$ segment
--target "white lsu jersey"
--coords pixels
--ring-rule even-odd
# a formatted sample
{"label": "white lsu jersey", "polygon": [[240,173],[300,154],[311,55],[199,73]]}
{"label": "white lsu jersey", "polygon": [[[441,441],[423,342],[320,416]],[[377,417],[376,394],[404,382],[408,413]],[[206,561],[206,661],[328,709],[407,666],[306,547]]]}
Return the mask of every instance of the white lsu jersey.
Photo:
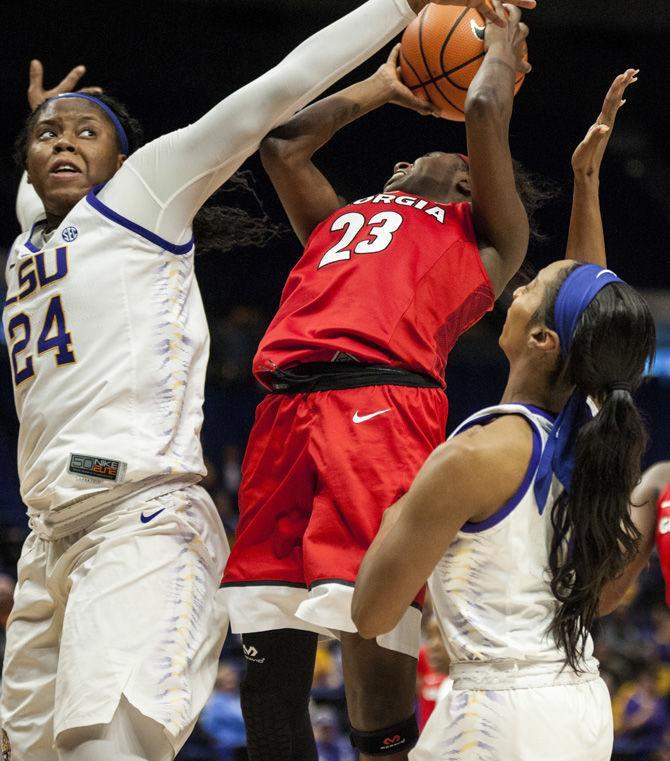
{"label": "white lsu jersey", "polygon": [[106,208],[93,191],[73,208],[41,248],[38,224],[15,240],[6,268],[7,296],[2,319],[13,373],[15,402],[20,424],[18,464],[22,495],[34,529],[47,536],[59,536],[78,518],[125,495],[170,482],[186,483],[198,480],[205,472],[199,437],[209,345],[208,327],[194,271],[193,244],[173,245]]}
{"label": "white lsu jersey", "polygon": [[[452,437],[475,425],[482,425],[501,415],[514,414],[525,418],[533,431],[533,447],[531,460],[522,484],[513,497],[487,520],[479,523],[465,523],[434,570],[428,582],[435,610],[452,663],[477,663],[506,662],[545,665],[549,671],[562,669],[565,657],[547,630],[558,604],[550,589],[549,557],[552,537],[551,507],[561,485],[555,480],[547,507],[541,512],[535,499],[533,488],[539,461],[554,420],[547,412],[528,405],[502,404],[481,411],[470,417],[453,433]],[[597,662],[592,658],[593,644],[589,636],[585,651],[585,667],[588,672],[597,673]]]}

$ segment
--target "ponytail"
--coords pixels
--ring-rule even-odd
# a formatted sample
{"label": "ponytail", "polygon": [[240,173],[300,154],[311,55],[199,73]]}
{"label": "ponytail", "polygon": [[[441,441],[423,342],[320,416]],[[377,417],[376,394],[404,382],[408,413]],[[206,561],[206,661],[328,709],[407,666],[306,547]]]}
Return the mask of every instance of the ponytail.
{"label": "ponytail", "polygon": [[640,383],[647,362],[654,356],[655,328],[646,303],[629,285],[618,282],[604,287],[582,315],[563,371],[569,383],[596,400],[600,408],[595,417],[580,428],[575,443],[575,466],[570,491],[562,493],[553,505],[551,518],[554,531],[550,553],[551,589],[559,604],[549,629],[557,645],[565,651],[567,664],[579,672],[588,634],[597,615],[600,597],[604,585],[620,576],[627,564],[637,554],[641,536],[630,517],[630,495],[640,478],[642,457],[647,441],[645,428],[631,393]]}

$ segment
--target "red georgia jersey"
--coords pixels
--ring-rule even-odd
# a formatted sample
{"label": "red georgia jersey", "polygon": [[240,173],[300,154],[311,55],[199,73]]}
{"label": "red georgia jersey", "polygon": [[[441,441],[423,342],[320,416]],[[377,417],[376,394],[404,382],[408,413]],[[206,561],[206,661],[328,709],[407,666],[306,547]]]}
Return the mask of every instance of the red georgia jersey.
{"label": "red georgia jersey", "polygon": [[478,251],[469,203],[441,205],[421,197],[394,192],[367,197],[340,209],[313,231],[303,255],[287,279],[278,311],[264,337],[254,360],[254,374],[263,383],[271,372],[307,362],[329,362],[345,354],[359,361],[401,367],[433,377],[443,384],[447,356],[459,336],[494,306],[494,292]]}
{"label": "red georgia jersey", "polygon": [[666,602],[670,607],[670,485],[669,483],[660,496],[657,505],[656,545],[665,582],[666,588]]}

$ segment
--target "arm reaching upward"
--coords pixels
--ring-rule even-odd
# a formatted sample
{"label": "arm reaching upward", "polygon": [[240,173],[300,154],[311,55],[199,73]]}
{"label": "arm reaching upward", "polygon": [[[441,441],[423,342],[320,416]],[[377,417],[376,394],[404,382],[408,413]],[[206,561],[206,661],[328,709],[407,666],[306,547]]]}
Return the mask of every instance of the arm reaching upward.
{"label": "arm reaching upward", "polygon": [[312,162],[313,155],[322,147],[329,142],[337,131],[386,103],[394,103],[408,107],[422,114],[437,114],[438,110],[428,102],[415,97],[409,89],[403,85],[396,73],[400,45],[396,45],[385,64],[371,77],[314,104],[295,115],[290,121],[274,130],[261,143],[261,159],[289,218],[297,236],[304,245],[316,226],[337,210],[340,204],[337,194],[329,181]]}
{"label": "arm reaching upward", "polygon": [[[207,198],[230,177],[249,156],[256,151],[263,137],[378,50],[398,33],[427,5],[427,0],[369,0],[360,7],[311,37],[266,74],[226,98],[193,125],[160,138],[141,149],[128,159],[112,181],[100,193],[99,198],[116,212],[173,243],[184,243],[189,238],[192,219]],[[533,7],[536,0],[513,0],[527,7]],[[441,4],[463,4],[463,0],[435,0]]]}
{"label": "arm reaching upward", "polygon": [[599,178],[600,168],[614,125],[618,111],[624,105],[623,94],[629,85],[637,81],[638,70],[630,69],[615,78],[606,96],[601,113],[573,154],[572,163],[574,178],[573,201],[566,253],[566,258],[607,267],[606,250],[599,199]]}
{"label": "arm reaching upward", "polygon": [[[504,5],[509,17],[508,24],[502,29],[488,21],[486,31],[487,54],[469,89],[465,107],[465,119],[468,145],[473,218],[476,231],[481,242],[480,248],[482,260],[498,297],[522,263],[526,255],[529,239],[529,223],[525,209],[517,192],[512,159],[509,146],[509,125],[513,108],[514,86],[517,71],[529,72],[531,68],[523,59],[528,28],[520,22],[520,10],[510,5]],[[494,7],[501,13],[504,6],[499,0],[493,0]]]}
{"label": "arm reaching upward", "polygon": [[405,27],[427,0],[369,0],[363,5],[310,38],[264,75],[226,98],[194,124],[153,141],[133,154],[99,195],[100,200],[116,212],[173,243],[184,243],[190,236],[190,227],[193,216],[211,194],[226,181],[257,148],[266,134],[375,52]]}

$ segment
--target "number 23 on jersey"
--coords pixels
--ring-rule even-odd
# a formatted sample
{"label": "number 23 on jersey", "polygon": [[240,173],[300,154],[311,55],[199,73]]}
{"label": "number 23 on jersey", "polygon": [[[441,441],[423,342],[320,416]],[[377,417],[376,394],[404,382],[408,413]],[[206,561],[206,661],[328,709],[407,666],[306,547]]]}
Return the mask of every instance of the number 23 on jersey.
{"label": "number 23 on jersey", "polygon": [[333,222],[330,229],[333,233],[340,232],[342,233],[337,243],[326,251],[319,263],[318,270],[333,263],[351,260],[352,254],[364,255],[380,253],[387,249],[393,241],[393,237],[403,223],[403,217],[396,211],[384,211],[376,214],[368,219],[362,214],[358,212],[348,212],[336,218]]}

